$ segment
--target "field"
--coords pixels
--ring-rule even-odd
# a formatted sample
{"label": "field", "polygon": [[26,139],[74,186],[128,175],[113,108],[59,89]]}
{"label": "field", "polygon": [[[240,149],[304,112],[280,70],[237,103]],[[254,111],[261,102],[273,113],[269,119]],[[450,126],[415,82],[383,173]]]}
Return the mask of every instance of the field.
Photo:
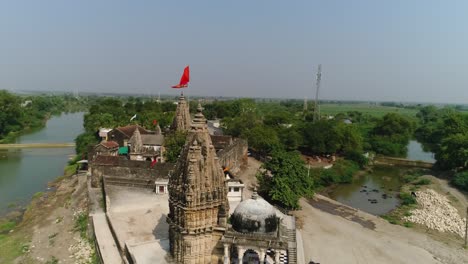
{"label": "field", "polygon": [[396,113],[409,116],[414,117],[419,110],[414,109],[402,108],[385,106],[377,105],[373,105],[365,103],[361,103],[359,104],[320,104],[320,110],[322,115],[335,115],[339,113],[345,113],[349,111],[357,111],[371,115],[376,117],[380,117],[388,113]]}

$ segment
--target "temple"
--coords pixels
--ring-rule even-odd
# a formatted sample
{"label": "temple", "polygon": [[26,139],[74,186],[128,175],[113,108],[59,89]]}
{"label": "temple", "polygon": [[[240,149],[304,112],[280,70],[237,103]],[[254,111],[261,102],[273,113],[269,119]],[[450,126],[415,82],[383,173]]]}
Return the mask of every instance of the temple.
{"label": "temple", "polygon": [[217,156],[208,131],[206,120],[199,105],[187,137],[185,146],[178,161],[174,172],[169,179],[169,208],[170,212],[167,218],[169,225],[170,252],[175,261],[179,263],[218,263],[222,258],[223,246],[219,242],[226,229],[229,206],[227,198],[227,188],[225,177]]}

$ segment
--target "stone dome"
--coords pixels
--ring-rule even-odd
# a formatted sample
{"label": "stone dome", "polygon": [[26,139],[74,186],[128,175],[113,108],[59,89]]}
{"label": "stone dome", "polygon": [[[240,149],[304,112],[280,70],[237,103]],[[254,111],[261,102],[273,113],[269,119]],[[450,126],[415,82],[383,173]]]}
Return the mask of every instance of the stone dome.
{"label": "stone dome", "polygon": [[237,206],[233,213],[231,217],[231,222],[233,227],[236,231],[243,232],[270,232],[275,231],[277,226],[278,222],[276,214],[276,210],[273,206],[263,199],[258,197],[256,190],[255,189],[251,199],[244,200]]}

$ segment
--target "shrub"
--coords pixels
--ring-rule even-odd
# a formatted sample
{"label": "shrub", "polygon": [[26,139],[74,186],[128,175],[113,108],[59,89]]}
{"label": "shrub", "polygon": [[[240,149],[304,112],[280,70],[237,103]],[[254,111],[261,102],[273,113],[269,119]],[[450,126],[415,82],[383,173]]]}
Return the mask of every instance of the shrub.
{"label": "shrub", "polygon": [[404,224],[403,225],[408,228],[409,228],[413,227],[413,223],[409,222],[404,222]]}
{"label": "shrub", "polygon": [[455,186],[461,189],[468,191],[468,171],[463,171],[465,172],[460,172],[454,175],[452,182]]}
{"label": "shrub", "polygon": [[355,151],[350,151],[346,153],[345,158],[354,162],[361,168],[364,168],[368,163],[368,158],[364,156],[361,152]]}
{"label": "shrub", "polygon": [[359,170],[359,169],[356,163],[346,160],[340,160],[335,163],[333,167],[329,169],[325,169],[321,170],[319,178],[319,185],[326,186],[336,183],[348,183],[352,182],[353,174]]}
{"label": "shrub", "polygon": [[407,174],[409,175],[405,175],[403,178],[403,179],[405,183],[409,183],[415,181],[419,176],[420,175],[411,174]]}
{"label": "shrub", "polygon": [[419,181],[415,182],[415,185],[427,185],[431,184],[431,180],[427,179],[420,179]]}
{"label": "shrub", "polygon": [[402,202],[402,205],[407,205],[416,204],[416,199],[409,193],[402,192],[401,194],[400,192],[400,198]]}

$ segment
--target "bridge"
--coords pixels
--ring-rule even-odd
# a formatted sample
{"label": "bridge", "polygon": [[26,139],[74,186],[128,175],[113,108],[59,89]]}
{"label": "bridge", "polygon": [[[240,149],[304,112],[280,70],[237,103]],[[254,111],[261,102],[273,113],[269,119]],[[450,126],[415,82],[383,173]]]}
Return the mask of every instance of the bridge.
{"label": "bridge", "polygon": [[10,144],[0,144],[0,149],[8,149],[21,148],[19,149],[26,148],[64,148],[75,147],[75,143],[70,142],[66,142],[64,143],[30,143]]}

